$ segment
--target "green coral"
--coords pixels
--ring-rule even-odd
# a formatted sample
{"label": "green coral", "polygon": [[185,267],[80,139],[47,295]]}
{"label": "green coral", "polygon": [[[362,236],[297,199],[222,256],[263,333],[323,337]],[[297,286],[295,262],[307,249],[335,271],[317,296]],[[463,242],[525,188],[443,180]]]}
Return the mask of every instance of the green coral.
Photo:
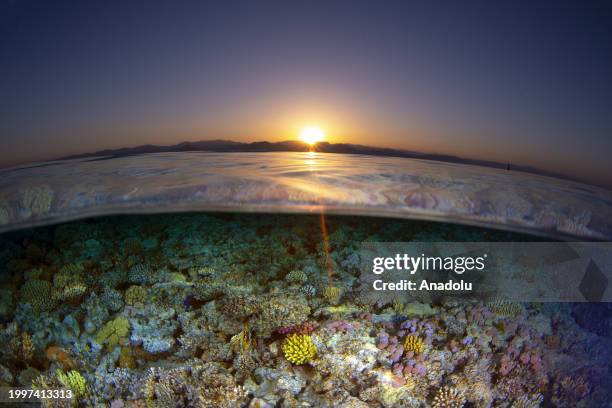
{"label": "green coral", "polygon": [[30,304],[35,312],[43,312],[53,310],[56,305],[56,301],[53,295],[53,289],[51,283],[47,281],[37,279],[33,279],[26,282],[20,289],[20,297],[23,302]]}
{"label": "green coral", "polygon": [[99,331],[96,337],[97,342],[102,345],[106,345],[107,349],[111,350],[120,343],[121,339],[126,337],[129,331],[129,323],[128,319],[122,316],[120,316],[108,322],[107,322],[105,326]]}
{"label": "green coral", "polygon": [[78,401],[86,399],[90,396],[90,388],[85,378],[76,370],[72,370],[66,373],[62,372],[60,369],[56,369],[56,374],[57,380],[66,388],[70,389],[74,394],[74,406],[78,405]]}
{"label": "green coral", "polygon": [[145,287],[134,285],[128,288],[125,293],[124,296],[125,303],[132,306],[139,303],[144,303],[147,296],[147,290]]}
{"label": "green coral", "polygon": [[317,355],[317,349],[310,335],[293,334],[288,336],[282,348],[285,358],[293,364],[300,365],[312,360]]}

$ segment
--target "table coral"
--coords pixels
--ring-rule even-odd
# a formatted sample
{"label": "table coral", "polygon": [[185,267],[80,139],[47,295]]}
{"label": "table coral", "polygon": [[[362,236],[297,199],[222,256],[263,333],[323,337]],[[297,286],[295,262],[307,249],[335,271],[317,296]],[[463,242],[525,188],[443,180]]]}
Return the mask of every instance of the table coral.
{"label": "table coral", "polygon": [[99,344],[104,345],[110,350],[120,343],[121,339],[126,338],[129,331],[130,325],[129,320],[121,315],[113,320],[107,322],[103,328],[97,333],[96,340]]}

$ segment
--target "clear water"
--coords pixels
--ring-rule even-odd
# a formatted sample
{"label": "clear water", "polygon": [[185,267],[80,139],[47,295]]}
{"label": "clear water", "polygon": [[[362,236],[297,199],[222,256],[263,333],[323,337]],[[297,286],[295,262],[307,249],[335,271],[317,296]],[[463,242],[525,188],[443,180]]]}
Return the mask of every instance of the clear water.
{"label": "clear water", "polygon": [[[373,302],[358,296],[356,255],[361,241],[529,241],[533,236],[452,224],[373,217],[216,213],[102,217],[4,233],[0,238],[1,295],[0,356],[0,383],[4,386],[55,388],[68,385],[79,391],[79,405],[145,406],[262,407],[268,406],[355,407],[537,407],[605,407],[611,399],[612,335],[609,304],[530,304],[466,302]],[[315,351],[298,362],[285,346],[299,332],[311,341]],[[61,376],[68,372],[82,379],[82,390]],[[417,345],[414,349],[400,347],[412,334]]]}

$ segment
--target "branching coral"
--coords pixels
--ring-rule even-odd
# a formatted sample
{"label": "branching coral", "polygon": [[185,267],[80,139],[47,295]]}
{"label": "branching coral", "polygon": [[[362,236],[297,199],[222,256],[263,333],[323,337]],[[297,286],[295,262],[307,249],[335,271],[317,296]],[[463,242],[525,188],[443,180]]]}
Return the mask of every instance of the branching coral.
{"label": "branching coral", "polygon": [[72,390],[77,401],[81,401],[89,398],[91,392],[88,384],[84,377],[76,370],[72,370],[66,373],[58,369],[56,372],[57,379],[63,386]]}
{"label": "branching coral", "polygon": [[423,352],[425,348],[425,344],[423,340],[416,335],[412,334],[405,337],[404,342],[404,352],[412,352],[415,354],[419,354]]}
{"label": "branching coral", "polygon": [[464,404],[465,400],[464,396],[457,390],[453,388],[447,387],[441,387],[437,392],[432,402],[432,408],[462,408]]}
{"label": "branching coral", "polygon": [[514,400],[510,408],[539,408],[543,400],[543,396],[540,394],[536,394],[534,395],[524,395]]}
{"label": "branching coral", "polygon": [[208,363],[202,366],[187,366],[168,369],[159,367],[149,369],[142,392],[146,399],[147,407],[166,407],[189,406],[205,408],[227,408],[243,406],[246,401],[246,394],[242,387],[237,386],[233,378],[221,367],[213,363]]}
{"label": "branching coral", "polygon": [[294,364],[301,365],[313,359],[317,353],[317,349],[311,337],[311,336],[306,335],[293,334],[288,336],[282,347],[282,349],[286,359]]}
{"label": "branching coral", "polygon": [[316,297],[316,288],[312,285],[308,284],[304,284],[300,289],[300,292],[307,298],[313,298],[315,295]]}

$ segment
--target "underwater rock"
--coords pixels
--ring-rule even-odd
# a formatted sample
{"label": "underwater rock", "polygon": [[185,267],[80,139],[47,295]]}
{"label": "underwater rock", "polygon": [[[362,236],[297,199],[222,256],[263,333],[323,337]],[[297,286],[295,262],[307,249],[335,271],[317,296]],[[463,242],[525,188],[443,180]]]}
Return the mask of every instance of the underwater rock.
{"label": "underwater rock", "polygon": [[124,305],[123,298],[120,292],[114,289],[106,288],[101,296],[101,301],[104,306],[112,312],[116,312],[122,309]]}
{"label": "underwater rock", "polygon": [[280,327],[297,325],[302,323],[307,320],[311,310],[306,300],[301,297],[274,295],[270,295],[263,300],[260,308],[260,312],[251,319],[251,326],[258,336],[265,337],[269,337],[275,329]]}
{"label": "underwater rock", "polygon": [[11,372],[8,368],[1,364],[0,365],[0,384],[4,383],[4,384],[8,385],[13,383],[13,376]]}
{"label": "underwater rock", "polygon": [[141,345],[148,352],[154,354],[168,352],[173,348],[176,342],[174,335],[179,325],[178,321],[175,319],[176,313],[173,308],[165,308],[155,305],[148,305],[142,309],[137,309],[133,308],[128,311],[128,315],[132,329],[130,337],[130,342],[134,345]]}
{"label": "underwater rock", "polygon": [[27,367],[27,368],[19,372],[17,379],[18,384],[24,387],[30,387],[32,383],[32,381],[40,375],[40,371],[35,368],[31,367]]}
{"label": "underwater rock", "polygon": [[262,367],[255,369],[254,374],[258,387],[254,392],[255,396],[263,397],[266,401],[270,401],[270,398],[266,398],[265,395],[276,395],[286,391],[290,392],[293,395],[298,395],[305,386],[306,384],[306,379],[296,374],[293,374],[281,369],[277,369]]}
{"label": "underwater rock", "polygon": [[94,292],[83,302],[82,306],[86,313],[85,325],[87,333],[92,333],[103,326],[108,319],[110,314],[102,299]]}

